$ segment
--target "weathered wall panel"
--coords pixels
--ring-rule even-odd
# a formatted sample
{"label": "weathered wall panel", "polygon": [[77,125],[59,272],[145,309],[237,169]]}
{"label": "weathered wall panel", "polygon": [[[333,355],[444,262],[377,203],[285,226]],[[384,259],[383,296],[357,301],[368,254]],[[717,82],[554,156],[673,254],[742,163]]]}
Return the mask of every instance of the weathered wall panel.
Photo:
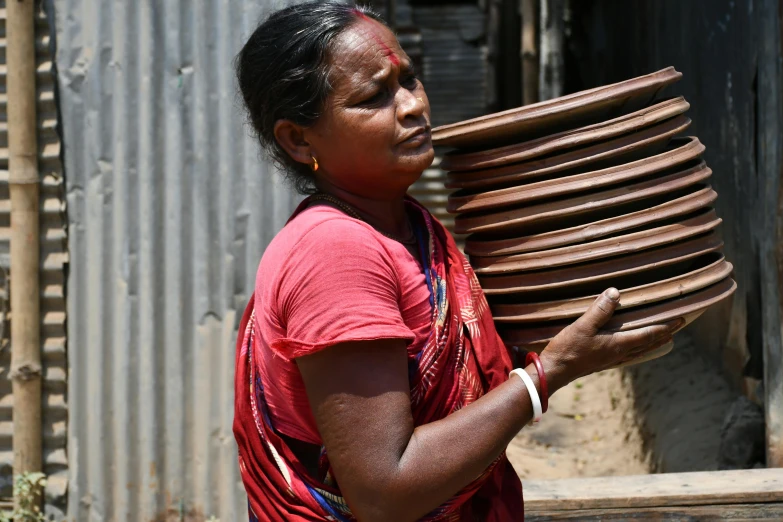
{"label": "weathered wall panel", "polygon": [[[764,224],[769,216],[762,214],[764,187],[780,176],[780,166],[774,167],[774,154],[768,143],[780,148],[780,117],[779,110],[781,53],[763,50],[780,42],[778,19],[782,8],[779,0],[736,1],[730,0],[649,0],[641,2],[626,2],[618,0],[595,0],[574,3],[574,39],[571,44],[578,68],[570,71],[581,88],[617,81],[672,65],[683,73],[683,79],[668,89],[668,94],[682,94],[692,104],[688,114],[694,123],[686,133],[698,136],[706,147],[704,158],[713,171],[711,183],[719,195],[715,206],[724,223],[721,228],[727,257],[734,265],[738,289],[733,299],[711,310],[690,328],[698,345],[722,363],[737,389],[744,385],[749,395],[757,394],[750,381],[742,381],[743,374],[760,380],[762,364],[762,282],[771,272],[761,272],[758,243],[764,234],[771,233]],[[764,161],[765,155],[773,158],[772,163]],[[766,74],[766,88],[760,83]]]}
{"label": "weathered wall panel", "polygon": [[783,261],[783,196],[781,189],[783,167],[783,0],[734,1],[730,0],[647,0],[634,3],[612,0],[571,3],[577,9],[571,49],[579,66],[572,81],[586,87],[619,80],[672,65],[685,74],[681,82],[669,88],[670,93],[682,93],[691,104],[689,115],[694,123],[687,132],[697,136],[706,145],[705,159],[714,172],[710,182],[719,194],[715,207],[724,221],[721,228],[727,257],[733,264],[738,288],[733,298],[710,310],[689,329],[702,353],[721,364],[736,393],[741,392],[766,405],[768,466],[783,466],[783,344],[781,340]]}
{"label": "weathered wall panel", "polygon": [[[421,65],[418,73],[424,85],[430,102],[433,126],[457,122],[486,114],[495,97],[493,79],[494,66],[490,62],[488,54],[487,16],[479,4],[448,4],[440,6],[420,5],[409,6],[403,1],[398,8],[398,22],[403,19],[404,24],[411,24],[420,34]],[[453,216],[446,211],[449,190],[445,189],[446,173],[434,167],[425,171],[421,179],[410,189],[410,194],[429,207],[433,214],[451,230],[454,222]]]}
{"label": "weathered wall panel", "polygon": [[252,288],[257,264],[264,248],[292,211],[297,199],[275,174],[244,127],[232,69],[232,60],[262,15],[280,3],[245,0],[191,0],[113,2],[98,0],[55,0],[60,104],[63,122],[71,263],[68,281],[69,425],[69,518],[80,521],[198,520],[214,515],[226,522],[245,517],[246,499],[237,471],[235,442],[230,428],[233,416],[233,369],[235,328]]}
{"label": "weathered wall panel", "polygon": [[422,66],[421,77],[429,97],[434,125],[453,123],[485,114],[490,100],[495,95],[490,93],[486,39],[487,17],[479,5],[416,6],[412,7],[412,23],[421,31]]}
{"label": "weathered wall panel", "polygon": [[[43,8],[36,10],[37,107],[40,185],[41,307],[41,332],[43,375],[43,468],[48,477],[46,492],[47,512],[56,516],[62,515],[65,508],[67,483],[66,432],[67,408],[66,387],[65,272],[68,259],[66,239],[65,200],[60,159],[60,141],[57,131],[57,113],[55,103],[54,75],[50,44],[50,28]],[[0,499],[11,498],[13,486],[13,430],[12,421],[13,398],[8,373],[11,361],[10,323],[13,319],[13,310],[9,310],[8,289],[10,254],[10,206],[8,180],[8,143],[5,53],[6,48],[5,1],[0,0],[0,356]]]}

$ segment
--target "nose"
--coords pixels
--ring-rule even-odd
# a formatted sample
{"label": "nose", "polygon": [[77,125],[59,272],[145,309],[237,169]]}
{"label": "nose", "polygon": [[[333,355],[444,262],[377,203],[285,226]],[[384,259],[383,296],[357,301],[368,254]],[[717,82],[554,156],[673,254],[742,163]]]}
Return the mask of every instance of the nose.
{"label": "nose", "polygon": [[424,96],[419,88],[416,92],[400,87],[397,92],[397,108],[398,118],[401,122],[408,118],[420,120],[424,114],[426,109],[426,104]]}

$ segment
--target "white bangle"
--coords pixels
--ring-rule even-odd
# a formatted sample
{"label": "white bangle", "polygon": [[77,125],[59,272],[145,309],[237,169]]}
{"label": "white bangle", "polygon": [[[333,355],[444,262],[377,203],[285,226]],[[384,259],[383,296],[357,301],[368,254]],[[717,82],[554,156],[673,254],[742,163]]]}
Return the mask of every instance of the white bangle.
{"label": "white bangle", "polygon": [[542,406],[538,392],[532,379],[523,368],[517,368],[510,372],[509,377],[514,374],[520,377],[524,383],[528,391],[532,403],[533,411],[533,417],[531,424],[538,423],[541,419],[543,414],[542,410]]}

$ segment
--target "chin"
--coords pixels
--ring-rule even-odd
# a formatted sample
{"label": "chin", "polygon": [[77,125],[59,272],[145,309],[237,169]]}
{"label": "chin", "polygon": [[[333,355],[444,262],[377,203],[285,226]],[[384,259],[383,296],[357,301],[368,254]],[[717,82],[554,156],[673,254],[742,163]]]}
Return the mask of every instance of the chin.
{"label": "chin", "polygon": [[424,170],[431,166],[434,159],[434,152],[430,147],[430,150],[416,155],[407,156],[399,161],[397,171],[400,176],[404,178],[407,185],[411,185],[420,178]]}
{"label": "chin", "polygon": [[413,151],[399,158],[399,163],[403,170],[411,172],[417,171],[417,178],[426,168],[430,167],[434,159],[435,155],[434,149],[430,142],[419,150]]}

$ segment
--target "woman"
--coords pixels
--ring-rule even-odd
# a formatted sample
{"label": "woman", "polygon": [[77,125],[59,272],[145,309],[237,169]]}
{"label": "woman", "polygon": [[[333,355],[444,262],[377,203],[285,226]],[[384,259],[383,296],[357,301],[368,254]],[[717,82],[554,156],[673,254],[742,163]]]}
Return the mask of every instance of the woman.
{"label": "woman", "polygon": [[371,521],[444,520],[522,520],[523,514],[521,483],[505,456],[505,448],[546,400],[543,377],[550,395],[574,379],[640,356],[668,342],[676,325],[662,325],[617,334],[600,330],[616,308],[619,292],[607,290],[579,320],[559,334],[540,355],[541,374],[533,364],[513,375],[509,353],[498,336],[478,281],[446,229],[405,192],[433,161],[428,98],[408,58],[391,31],[369,10],[333,3],[307,3],[279,10],[259,26],[237,57],[238,80],[251,122],[262,144],[285,169],[298,190],[309,195],[267,249],[259,266],[254,294],[243,319],[237,350],[235,429],[242,476],[249,498],[250,520],[356,520]]}

